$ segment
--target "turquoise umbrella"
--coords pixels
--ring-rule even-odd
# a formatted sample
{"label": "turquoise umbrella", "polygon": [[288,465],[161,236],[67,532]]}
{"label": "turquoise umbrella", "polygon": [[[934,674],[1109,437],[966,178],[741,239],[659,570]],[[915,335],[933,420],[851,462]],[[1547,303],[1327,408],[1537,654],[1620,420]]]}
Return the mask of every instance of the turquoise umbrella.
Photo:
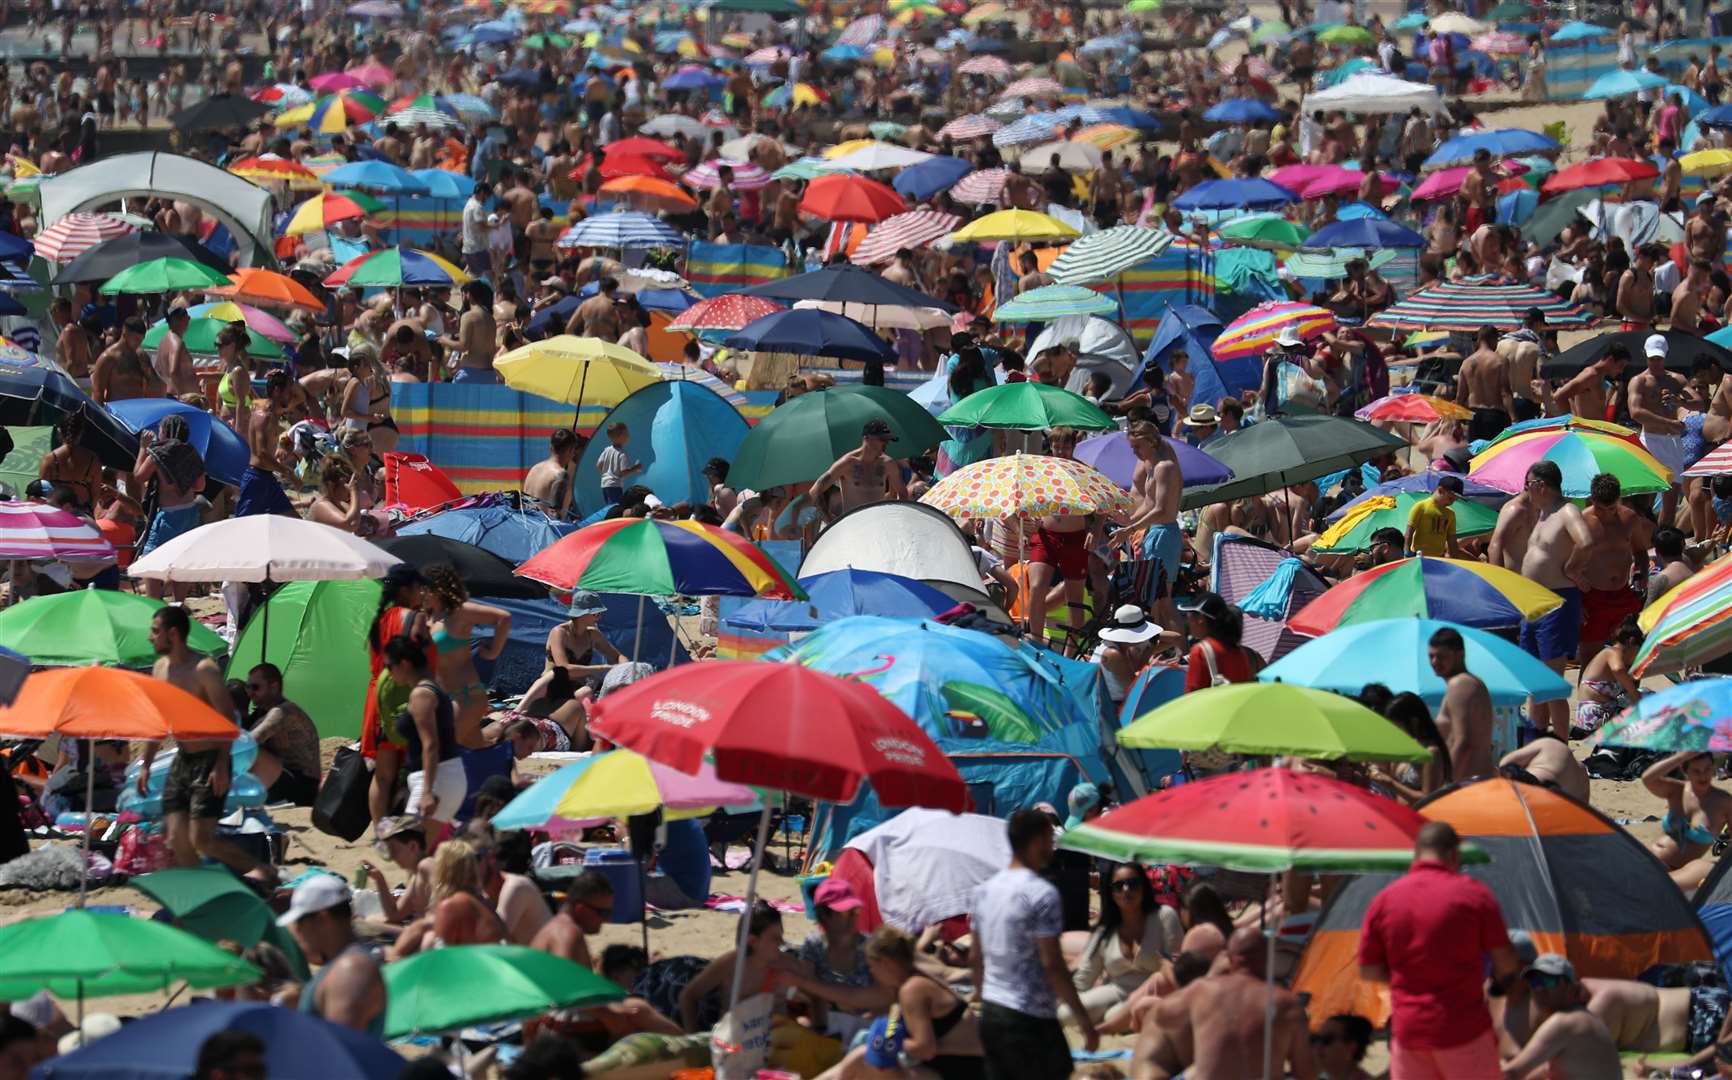
{"label": "turquoise umbrella", "polygon": [[1100,315],[1116,313],[1119,305],[1112,298],[1083,286],[1054,284],[1030,290],[997,307],[992,314],[992,322],[1050,322],[1062,317],[1074,315]]}
{"label": "turquoise umbrella", "polygon": [[1643,70],[1615,70],[1599,77],[1583,96],[1584,100],[1599,100],[1629,96],[1641,91],[1665,87],[1669,83],[1665,76]]}

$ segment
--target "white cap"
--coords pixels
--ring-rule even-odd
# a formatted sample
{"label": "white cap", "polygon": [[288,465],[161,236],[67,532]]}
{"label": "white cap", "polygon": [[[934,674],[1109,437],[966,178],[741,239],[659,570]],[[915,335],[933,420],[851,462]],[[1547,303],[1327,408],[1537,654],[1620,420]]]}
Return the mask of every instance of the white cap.
{"label": "white cap", "polygon": [[1645,356],[1652,357],[1665,358],[1669,351],[1669,344],[1666,338],[1660,334],[1653,334],[1646,339],[1644,346]]}
{"label": "white cap", "polygon": [[280,927],[288,927],[306,915],[315,914],[352,901],[352,894],[348,883],[339,876],[321,872],[308,877],[296,886],[292,894],[289,909],[276,921]]}
{"label": "white cap", "polygon": [[652,509],[660,508],[665,504],[656,495],[652,494],[644,496],[643,503],[646,507]]}

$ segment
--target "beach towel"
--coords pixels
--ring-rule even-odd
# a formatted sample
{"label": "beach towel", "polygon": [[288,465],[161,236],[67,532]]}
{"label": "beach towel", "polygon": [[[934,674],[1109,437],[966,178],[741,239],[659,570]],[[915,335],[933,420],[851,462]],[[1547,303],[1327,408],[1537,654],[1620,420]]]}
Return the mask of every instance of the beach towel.
{"label": "beach towel", "polygon": [[1273,573],[1250,592],[1239,605],[1243,613],[1267,620],[1280,620],[1285,618],[1297,574],[1302,564],[1298,558],[1289,557],[1282,560]]}

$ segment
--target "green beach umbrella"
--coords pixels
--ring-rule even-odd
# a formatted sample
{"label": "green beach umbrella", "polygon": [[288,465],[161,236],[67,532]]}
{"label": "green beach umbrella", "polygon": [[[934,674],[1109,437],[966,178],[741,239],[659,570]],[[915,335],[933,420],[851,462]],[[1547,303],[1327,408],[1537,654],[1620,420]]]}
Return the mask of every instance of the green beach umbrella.
{"label": "green beach umbrella", "polygon": [[1310,236],[1310,230],[1297,222],[1290,221],[1278,215],[1262,214],[1237,218],[1224,224],[1219,231],[1221,238],[1246,246],[1265,248],[1297,248]]}
{"label": "green beach umbrella", "polygon": [[22,492],[30,483],[39,479],[39,463],[54,448],[55,428],[47,425],[7,426],[6,430],[12,439],[15,447],[0,462],[0,481],[16,492]]}
{"label": "green beach umbrella", "polygon": [[378,580],[294,581],[278,588],[267,601],[271,628],[268,657],[260,654],[264,633],[264,618],[251,618],[236,641],[227,677],[244,679],[253,666],[267,659],[284,673],[284,696],[301,706],[313,720],[322,737],[358,738],[371,673],[366,640],[382,592]]}
{"label": "green beach umbrella", "polygon": [[850,171],[833,166],[825,159],[814,157],[802,157],[783,166],[771,174],[773,179],[784,180],[810,180],[827,174]]}
{"label": "green beach umbrella", "polygon": [[32,918],[0,927],[0,1000],[21,1001],[44,989],[62,999],[162,992],[183,981],[196,990],[252,984],[262,976],[255,966],[189,933],[160,922],[86,910],[71,910],[55,915]]}
{"label": "green beach umbrella", "polygon": [[1134,14],[1152,13],[1159,12],[1163,7],[1162,0],[1130,0],[1124,7],[1124,11]]}
{"label": "green beach umbrella", "polygon": [[[1410,511],[1415,504],[1430,497],[1429,491],[1397,492],[1391,496],[1377,496],[1353,508],[1314,544],[1314,550],[1335,553],[1351,553],[1369,549],[1371,536],[1380,529],[1389,528],[1405,533]],[[1450,505],[1456,519],[1456,533],[1459,538],[1487,535],[1495,528],[1498,511],[1472,500],[1458,498]]]}
{"label": "green beach umbrella", "polygon": [[131,879],[127,884],[149,896],[174,916],[181,929],[214,943],[230,939],[247,949],[263,940],[283,950],[298,978],[304,980],[309,976],[306,961],[292,935],[277,925],[276,914],[260,897],[224,868],[203,867],[160,870]]}
{"label": "green beach umbrella", "polygon": [[434,1033],[539,1015],[553,1009],[590,1007],[622,1001],[626,995],[620,987],[583,966],[541,950],[512,945],[460,945],[431,950],[383,966],[387,1000],[384,1036],[389,1039],[420,1033]]}
{"label": "green beach umbrella", "polygon": [[1218,750],[1230,754],[1261,756],[1290,755],[1326,760],[1425,762],[1431,752],[1389,721],[1358,702],[1335,693],[1280,683],[1246,683],[1209,688],[1186,694],[1136,719],[1117,733],[1117,741],[1124,747],[1194,751]]}
{"label": "green beach umbrella", "polygon": [[1248,40],[1250,44],[1255,45],[1263,44],[1277,38],[1282,38],[1292,33],[1292,28],[1284,22],[1279,20],[1271,20],[1260,25],[1250,33]]}
{"label": "green beach umbrella", "polygon": [[1051,322],[1067,316],[1117,314],[1118,302],[1109,296],[1081,285],[1052,284],[1029,290],[994,308],[990,319],[995,322]]}
{"label": "green beach umbrella", "polygon": [[[217,335],[235,323],[208,317],[190,318],[183,340],[189,353],[196,355],[217,355]],[[277,361],[287,360],[286,354],[280,345],[244,326],[247,336],[246,354],[256,358]],[[153,324],[147,332],[142,342],[143,347],[155,349],[169,329],[166,319]]]}
{"label": "green beach umbrella", "polygon": [[882,140],[891,140],[900,138],[907,133],[907,126],[899,123],[888,121],[877,121],[869,124],[868,129],[873,137]]}
{"label": "green beach umbrella", "polygon": [[572,43],[572,39],[560,33],[537,33],[524,39],[525,46],[531,49],[539,50],[549,47],[561,49],[569,48]]}
{"label": "green beach umbrella", "polygon": [[1116,423],[1096,405],[1080,396],[1060,388],[1032,382],[1002,384],[975,392],[954,405],[938,417],[940,424],[1026,430],[1045,430],[1061,426],[1090,431],[1109,431],[1117,429]]}
{"label": "green beach umbrella", "polygon": [[729,476],[735,487],[762,491],[777,485],[812,482],[843,454],[860,446],[863,425],[872,420],[884,420],[897,440],[892,445],[893,457],[908,457],[934,448],[948,436],[937,420],[906,394],[881,387],[851,386],[793,398],[764,417],[743,439],[730,465]]}
{"label": "green beach umbrella", "polygon": [[1272,418],[1230,434],[1211,444],[1208,453],[1233,471],[1235,479],[1221,484],[1185,489],[1181,504],[1187,509],[1270,492],[1345,469],[1406,447],[1406,440],[1362,422],[1330,416],[1301,415]]}
{"label": "green beach umbrella", "polygon": [[232,284],[227,277],[212,267],[191,259],[164,257],[137,264],[128,268],[107,281],[99,290],[104,295],[127,293],[138,294],[153,294],[189,289],[226,287]]}
{"label": "green beach umbrella", "polygon": [[1364,27],[1347,25],[1339,25],[1328,28],[1317,35],[1317,40],[1325,44],[1355,47],[1371,45],[1375,40],[1374,35]]}
{"label": "green beach umbrella", "polygon": [[[94,664],[141,669],[152,665],[158,656],[148,637],[155,613],[166,606],[163,601],[136,594],[100,589],[81,589],[59,594],[29,598],[0,612],[0,646],[27,651],[33,664],[44,666],[85,666]],[[195,653],[214,655],[227,652],[226,641],[195,619],[188,636],[187,647]]]}
{"label": "green beach umbrella", "polygon": [[1365,259],[1370,270],[1378,270],[1395,259],[1399,253],[1392,249],[1384,249],[1369,253],[1364,249],[1356,248],[1335,248],[1327,250],[1302,250],[1287,258],[1284,265],[1297,278],[1338,279],[1346,276],[1348,263],[1356,259]]}

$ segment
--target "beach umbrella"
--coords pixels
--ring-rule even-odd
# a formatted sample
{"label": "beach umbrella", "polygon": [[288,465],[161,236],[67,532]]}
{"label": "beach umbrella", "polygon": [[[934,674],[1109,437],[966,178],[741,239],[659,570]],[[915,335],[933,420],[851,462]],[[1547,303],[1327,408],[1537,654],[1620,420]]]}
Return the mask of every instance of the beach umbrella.
{"label": "beach umbrella", "polygon": [[1478,151],[1485,148],[1497,159],[1528,154],[1555,153],[1562,148],[1557,141],[1538,132],[1522,128],[1503,128],[1464,132],[1444,141],[1422,162],[1422,170],[1469,165]]}
{"label": "beach umbrella", "polygon": [[486,550],[516,565],[577,529],[574,524],[554,519],[533,503],[518,495],[450,508],[408,522],[399,527],[398,535],[430,534],[463,541]]}
{"label": "beach umbrella", "polygon": [[1300,415],[1276,417],[1242,429],[1209,444],[1209,454],[1234,472],[1235,479],[1228,483],[1191,489],[1184,494],[1181,504],[1189,508],[1270,492],[1358,465],[1406,445],[1405,440],[1362,422],[1337,417]]}
{"label": "beach umbrella", "polygon": [[571,405],[580,410],[585,404],[613,406],[640,388],[663,380],[659,369],[632,350],[605,340],[562,334],[513,349],[495,359],[494,366],[507,386]]}
{"label": "beach umbrella", "polygon": [[774,409],[747,434],[732,459],[729,475],[735,486],[761,491],[784,484],[805,484],[817,478],[837,459],[860,445],[862,428],[870,421],[883,420],[896,440],[893,446],[895,457],[913,456],[931,449],[946,437],[942,427],[927,412],[902,392],[872,386],[839,386],[820,394],[799,395]]}
{"label": "beach umbrella", "polygon": [[[1366,178],[1365,174],[1355,169],[1339,167],[1313,180],[1299,192],[1304,200],[1314,200],[1329,197],[1350,196],[1359,191]],[[1376,195],[1380,198],[1389,196],[1400,190],[1401,182],[1394,174],[1382,173],[1377,176]]]}
{"label": "beach umbrella", "polygon": [[186,289],[200,289],[229,284],[225,276],[212,268],[194,260],[178,258],[158,258],[129,267],[108,280],[98,291],[104,295],[165,293]]}
{"label": "beach umbrella", "polygon": [[924,247],[940,239],[961,225],[962,219],[957,215],[926,209],[916,209],[897,214],[878,223],[850,256],[850,261],[859,266],[870,266],[890,262],[900,250]]}
{"label": "beach umbrella", "polygon": [[1440,420],[1467,420],[1472,418],[1472,410],[1453,401],[1424,393],[1394,393],[1379,399],[1355,411],[1354,416],[1358,420],[1418,423],[1430,423]]}
{"label": "beach umbrella", "polygon": [[737,330],[760,318],[786,309],[781,305],[767,299],[739,294],[726,294],[700,301],[673,318],[664,329],[675,332],[693,332],[705,330]]}
{"label": "beach umbrella", "polygon": [[[272,592],[264,604],[267,613],[249,620],[236,640],[228,664],[228,677],[242,679],[260,662],[271,662],[284,674],[284,696],[304,708],[322,736],[359,739],[366,694],[372,678],[366,641],[382,590],[376,580],[291,581]],[[266,641],[266,625],[279,629],[277,636]]]}
{"label": "beach umbrella", "polygon": [[1025,291],[994,308],[991,318],[993,322],[1049,322],[1068,316],[1080,316],[1118,313],[1119,303],[1112,298],[1083,286],[1054,284]]}
{"label": "beach umbrella", "polygon": [[227,284],[226,277],[233,267],[197,242],[185,237],[169,235],[153,231],[137,231],[100,242],[90,247],[66,264],[48,281],[51,286],[68,285],[108,280],[142,263],[168,258],[198,261],[216,271],[225,279],[214,284]]}
{"label": "beach umbrella", "polygon": [[308,86],[321,93],[329,94],[351,89],[366,89],[368,84],[351,73],[339,71],[330,71],[317,74],[308,79]]}
{"label": "beach umbrella", "polygon": [[104,465],[130,471],[136,463],[138,440],[105,410],[96,404],[59,366],[0,337],[0,425],[11,427],[47,426],[72,413],[83,413],[86,422],[80,445],[96,453]]}
{"label": "beach umbrella", "polygon": [[101,213],[74,213],[60,219],[37,234],[34,239],[35,253],[50,262],[64,262],[75,258],[99,243],[138,231],[138,226],[113,214]]}
{"label": "beach umbrella", "polygon": [[1563,472],[1563,492],[1567,498],[1587,498],[1594,477],[1605,472],[1617,477],[1625,495],[1666,491],[1672,484],[1671,472],[1641,446],[1624,439],[1590,432],[1561,429],[1531,431],[1492,445],[1473,458],[1469,475],[1477,481],[1516,494],[1522,490],[1528,468],[1540,461],[1553,461]]}
{"label": "beach umbrella", "polygon": [[1568,378],[1601,359],[1614,344],[1621,344],[1630,351],[1631,358],[1626,366],[1626,374],[1633,375],[1645,366],[1645,341],[1658,332],[1669,346],[1664,365],[1670,370],[1685,373],[1692,372],[1700,358],[1710,359],[1724,371],[1732,372],[1732,354],[1720,332],[1705,338],[1693,333],[1645,329],[1602,334],[1576,344],[1551,356],[1542,364],[1541,373],[1550,378]]}
{"label": "beach umbrella", "polygon": [[[1089,437],[1077,443],[1074,452],[1075,459],[1097,469],[1122,488],[1130,490],[1138,460],[1124,432],[1114,432]],[[1166,439],[1167,446],[1177,457],[1185,487],[1222,483],[1233,478],[1233,471],[1203,450],[1175,439]]]}
{"label": "beach umbrella", "polygon": [[1062,426],[1085,431],[1111,431],[1117,428],[1116,423],[1096,405],[1081,396],[1060,388],[1032,382],[1019,382],[999,385],[976,391],[950,407],[937,418],[940,424],[1043,431]]}
{"label": "beach umbrella", "polygon": [[1044,176],[1061,171],[1077,174],[1088,174],[1101,166],[1104,157],[1102,148],[1088,141],[1080,140],[1059,140],[1045,143],[1022,152],[1020,163],[1025,173],[1032,176]]}
{"label": "beach umbrella", "polygon": [[730,185],[736,191],[756,190],[767,185],[771,179],[769,173],[760,166],[750,161],[716,158],[704,162],[680,176],[678,181],[690,187],[702,189],[715,189],[721,185],[720,168],[727,167],[731,170],[733,178]]}
{"label": "beach umbrella", "polygon": [[1702,678],[1663,688],[1641,697],[1592,735],[1591,745],[1625,747],[1668,754],[1681,752],[1720,753],[1732,751],[1732,678]]}
{"label": "beach umbrella", "polygon": [[322,283],[328,288],[347,286],[367,287],[454,287],[469,283],[471,276],[445,258],[426,251],[402,246],[368,253],[356,258],[323,279]]}
{"label": "beach umbrella", "polygon": [[322,314],[326,307],[308,288],[288,275],[267,269],[251,267],[239,269],[229,276],[229,281],[207,291],[212,295],[221,296],[237,302],[260,306],[289,308]]}
{"label": "beach umbrella", "polygon": [[1598,77],[1582,96],[1584,100],[1600,100],[1630,96],[1646,90],[1664,88],[1669,80],[1663,75],[1641,69],[1616,69]]}
{"label": "beach umbrella", "polygon": [[902,195],[886,185],[862,176],[843,174],[830,174],[811,180],[798,206],[801,212],[829,221],[876,223],[900,213],[907,208]]}
{"label": "beach umbrella", "polygon": [[873,141],[842,154],[826,153],[825,158],[838,168],[860,172],[875,172],[894,169],[900,170],[920,164],[932,159],[934,155],[889,142]]}
{"label": "beach umbrella", "polygon": [[323,174],[321,179],[331,187],[349,189],[355,188],[397,195],[425,195],[429,193],[426,183],[408,170],[381,159],[370,159],[341,165]]}
{"label": "beach umbrella", "polygon": [[[1415,203],[1454,198],[1459,194],[1463,181],[1473,169],[1468,166],[1441,169],[1431,173],[1411,191],[1410,200]],[[1495,174],[1499,176],[1497,188],[1501,194],[1525,189],[1528,185],[1521,177],[1526,170],[1515,166],[1514,161],[1506,161],[1499,166],[1494,167]]]}
{"label": "beach umbrella", "polygon": [[809,180],[843,170],[837,168],[826,159],[814,156],[808,156],[799,158],[775,170],[771,175],[772,179],[781,180]]}
{"label": "beach umbrella", "polygon": [[75,514],[35,501],[0,501],[0,560],[37,560],[111,562],[115,557],[114,549],[94,527]]}
{"label": "beach umbrella", "polygon": [[1011,175],[1010,170],[1001,166],[977,171],[967,175],[950,189],[949,195],[956,202],[973,205],[1000,203],[1004,201],[1008,181]]}
{"label": "beach umbrella", "polygon": [[682,151],[662,140],[639,135],[617,140],[608,144],[604,149],[604,154],[630,154],[673,162],[685,161],[685,155]]}
{"label": "beach umbrella", "polygon": [[1261,178],[1208,179],[1190,188],[1171,202],[1171,208],[1183,211],[1262,209],[1281,207],[1300,200],[1297,194],[1271,181]]}
{"label": "beach umbrella", "polygon": [[781,301],[820,301],[825,309],[849,316],[868,325],[874,325],[873,311],[887,309],[934,309],[947,315],[956,313],[956,308],[923,292],[887,280],[878,274],[855,266],[833,264],[818,270],[770,281],[741,291],[743,295]]}
{"label": "beach umbrella", "polygon": [[1677,159],[1685,176],[1702,176],[1708,178],[1716,178],[1732,171],[1732,152],[1718,147],[1686,154]]}
{"label": "beach umbrella", "polygon": [[632,248],[685,247],[687,237],[678,230],[647,213],[620,210],[583,219],[566,229],[556,242],[559,247]]}
{"label": "beach umbrella", "polygon": [[704,762],[696,775],[689,775],[620,748],[569,764],[543,777],[517,795],[491,822],[497,830],[529,829],[568,834],[591,824],[663,810],[665,819],[674,820],[704,815],[720,806],[755,806],[758,797],[753,788],[717,780],[713,763]]}
{"label": "beach umbrella", "polygon": [[1261,100],[1252,98],[1226,98],[1205,111],[1203,118],[1209,121],[1234,124],[1272,123],[1280,120],[1283,116],[1280,112]]}
{"label": "beach umbrella", "polygon": [[516,569],[518,574],[564,593],[576,589],[631,595],[684,596],[725,595],[804,599],[804,591],[774,559],[740,535],[694,521],[620,518],[585,526],[530,558]]}
{"label": "beach umbrella", "polygon": [[1439,629],[1456,630],[1465,642],[1467,669],[1485,684],[1495,707],[1518,707],[1529,698],[1540,702],[1568,698],[1571,685],[1536,658],[1504,638],[1473,627],[1427,618],[1395,618],[1355,623],[1306,642],[1258,673],[1261,682],[1301,686],[1354,697],[1374,671],[1375,680],[1397,693],[1410,692],[1422,697],[1433,711],[1440,706],[1446,690],[1445,681],[1432,670],[1428,658],[1428,642]]}
{"label": "beach umbrella", "polygon": [[1722,556],[1647,606],[1639,616],[1639,625],[1648,634],[1631,668],[1637,676],[1700,665],[1724,655],[1732,638],[1732,622],[1727,616],[1732,604],[1732,556]]}
{"label": "beach umbrella", "polygon": [[982,114],[970,114],[953,119],[940,128],[936,135],[941,139],[948,138],[955,142],[965,142],[993,135],[1005,126],[1002,122],[990,116]]}
{"label": "beach umbrella", "polygon": [[[59,594],[28,598],[0,612],[0,645],[10,648],[29,647],[32,664],[44,667],[74,667],[101,665],[131,668],[150,667],[158,656],[148,637],[155,613],[166,605],[161,601],[140,595],[109,590],[83,589]],[[227,652],[227,642],[195,619],[186,643],[191,651],[209,656]]]}
{"label": "beach umbrella", "polygon": [[[957,74],[978,75],[1000,80],[1009,80],[1015,71],[1007,60],[1001,57],[990,55],[982,55],[969,58],[956,67]],[[964,16],[965,24],[969,16]]]}
{"label": "beach umbrella", "polygon": [[247,949],[263,940],[282,950],[297,978],[306,979],[309,973],[306,960],[292,934],[277,925],[277,913],[254,891],[223,867],[169,868],[133,878],[126,883],[161,904],[180,928],[213,943],[232,941]]}
{"label": "beach umbrella", "polygon": [[309,199],[297,206],[284,230],[286,235],[299,235],[311,232],[321,232],[342,221],[366,218],[383,210],[386,204],[358,192],[340,193],[327,192]]}
{"label": "beach umbrella", "polygon": [[1298,633],[1320,636],[1343,626],[1390,618],[1430,618],[1482,629],[1508,628],[1556,609],[1563,601],[1556,593],[1510,570],[1484,563],[1418,555],[1379,566],[1342,581],[1290,617],[1289,626]]}
{"label": "beach umbrella", "polygon": [[1426,246],[1426,239],[1418,233],[1389,221],[1370,218],[1360,218],[1354,220],[1333,222],[1320,228],[1303,241],[1302,246],[1311,249],[1350,247],[1377,249],[1384,248],[1422,248]]}
{"label": "beach umbrella", "polygon": [[304,165],[296,161],[273,154],[265,154],[240,159],[227,166],[225,171],[260,184],[283,183],[291,190],[317,191],[321,188],[321,179]]}
{"label": "beach umbrella", "polygon": [[1429,761],[1431,752],[1371,709],[1342,695],[1281,683],[1246,683],[1208,688],[1186,694],[1143,715],[1116,733],[1117,742],[1123,747],[1179,750],[1196,752],[1216,750],[1231,754],[1258,756],[1288,755],[1323,760],[1379,761]]}
{"label": "beach umbrella", "polygon": [[[191,355],[215,356],[219,353],[215,339],[232,325],[231,321],[210,317],[195,317],[190,319],[183,340]],[[287,360],[287,354],[278,343],[247,327],[247,342],[243,351],[249,356],[280,364]],[[167,320],[161,320],[150,327],[141,343],[144,348],[155,349],[168,331]]]}
{"label": "beach umbrella", "polygon": [[[1334,523],[1313,545],[1316,550],[1333,554],[1363,551],[1370,549],[1372,536],[1381,529],[1392,528],[1405,533],[1412,507],[1429,497],[1429,493],[1406,492],[1375,497],[1361,502]],[[1462,498],[1451,507],[1456,519],[1456,534],[1458,538],[1489,535],[1495,527],[1498,515],[1496,509]]]}
{"label": "beach umbrella", "polygon": [[729,626],[761,632],[806,632],[838,619],[864,615],[903,619],[934,619],[955,606],[957,601],[930,585],[896,574],[851,568],[810,575],[798,580],[809,596],[806,603],[772,600],[752,600],[741,605],[723,619]]}
{"label": "beach umbrella", "polygon": [[1722,444],[1678,475],[1685,478],[1712,477],[1732,473],[1732,444]]}
{"label": "beach umbrella", "polygon": [[1064,96],[1064,87],[1058,81],[1045,77],[1028,77],[1008,83],[999,93],[1000,98],[1057,99]]}
{"label": "beach umbrella", "polygon": [[1081,234],[1069,225],[1045,214],[1030,210],[1008,209],[984,215],[949,236],[951,243],[985,243],[999,241],[1055,242],[1075,239]]}
{"label": "beach umbrella", "polygon": [[1108,123],[1090,125],[1075,131],[1071,137],[1072,141],[1087,143],[1104,150],[1111,150],[1137,141],[1142,137],[1136,129],[1117,124]]}
{"label": "beach umbrella", "polygon": [[1054,515],[1100,514],[1122,522],[1128,520],[1134,503],[1126,490],[1089,465],[1077,460],[1017,452],[1009,456],[986,459],[960,468],[934,485],[920,500],[958,521],[997,520],[1017,515],[1028,520]]}
{"label": "beach umbrella", "polygon": [[319,99],[309,104],[286,110],[278,115],[272,122],[277,128],[305,128],[317,134],[326,135],[342,134],[352,124],[362,124],[374,120],[385,111],[385,101],[379,95],[363,90],[342,90]]}
{"label": "beach umbrella", "polygon": [[131,577],[169,582],[232,581],[254,583],[379,577],[400,560],[357,536],[316,522],[280,515],[255,515],[216,521],[191,529],[133,562],[127,571]]}
{"label": "beach umbrella", "polygon": [[252,101],[245,97],[226,93],[211,96],[188,108],[174,114],[168,118],[171,126],[184,134],[205,131],[241,131],[251,126],[254,122],[270,113],[272,106]]}
{"label": "beach umbrella", "polygon": [[1304,226],[1275,214],[1255,214],[1236,218],[1223,224],[1219,230],[1219,236],[1224,241],[1251,247],[1275,249],[1297,249],[1309,235],[1309,230]]}
{"label": "beach umbrella", "polygon": [[1259,357],[1274,347],[1275,339],[1289,329],[1306,341],[1314,340],[1336,327],[1334,313],[1311,304],[1291,301],[1267,301],[1259,304],[1227,326],[1213,344],[1212,350],[1217,361]]}
{"label": "beach umbrella", "polygon": [[1371,271],[1379,269],[1398,258],[1398,251],[1386,249],[1370,253],[1367,249],[1350,247],[1321,250],[1304,250],[1288,255],[1282,262],[1283,269],[1294,278],[1332,280],[1345,277],[1349,263],[1363,260]]}
{"label": "beach umbrella", "polygon": [[[278,344],[293,345],[298,341],[298,336],[276,317],[253,306],[223,300],[194,305],[186,309],[191,319],[211,319],[226,323],[239,322],[262,337]],[[216,354],[212,340],[212,355]]]}
{"label": "beach umbrella", "polygon": [[255,966],[193,935],[160,922],[104,912],[73,910],[53,915],[33,917],[0,927],[0,950],[7,958],[6,971],[0,974],[0,997],[19,1002],[44,989],[64,998],[83,998],[166,991],[180,981],[198,990],[250,984],[262,976]]}
{"label": "beach umbrella", "polygon": [[1066,832],[1059,846],[1112,860],[1221,866],[1238,871],[1269,873],[1298,868],[1356,872],[1405,869],[1414,859],[1413,840],[1427,819],[1403,804],[1334,778],[1282,768],[1262,768],[1210,777],[1138,799]]}
{"label": "beach umbrella", "polygon": [[[1373,44],[1375,39],[1371,32],[1363,27],[1348,25],[1340,25],[1328,28],[1317,35],[1317,41],[1324,44],[1352,47],[1364,47]],[[1434,27],[1438,20],[1432,20]]]}
{"label": "beach umbrella", "polygon": [[1561,300],[1556,294],[1540,288],[1493,277],[1439,282],[1422,289],[1371,317],[1367,326],[1407,330],[1449,330],[1475,332],[1486,325],[1507,331],[1521,328],[1530,309],[1537,308],[1545,315],[1548,327],[1573,328],[1590,325],[1596,317],[1584,307]]}
{"label": "beach umbrella", "polygon": [[1602,157],[1560,168],[1543,182],[1540,189],[1547,194],[1583,188],[1625,184],[1659,177],[1659,169],[1650,161],[1639,159]]}
{"label": "beach umbrella", "polygon": [[595,1007],[623,1001],[626,992],[586,967],[548,952],[514,944],[455,945],[429,950],[382,966],[387,1003],[383,1034],[388,1038],[456,1030],[471,1026],[527,1018],[558,1009]]}
{"label": "beach umbrella", "polygon": [[895,350],[870,328],[845,316],[826,311],[799,308],[763,316],[726,338],[724,345],[730,349],[753,352],[825,357],[871,362],[894,363]]}
{"label": "beach umbrella", "polygon": [[442,563],[455,570],[471,594],[476,596],[529,600],[545,599],[547,588],[514,574],[514,564],[476,545],[442,536],[425,533],[381,538],[378,544],[379,548],[419,569]]}
{"label": "beach umbrella", "polygon": [[1066,248],[1048,270],[1059,286],[1076,286],[1110,280],[1127,271],[1162,254],[1174,241],[1174,236],[1165,230],[1133,225],[1121,225],[1081,237]]}
{"label": "beach umbrella", "polygon": [[608,179],[600,186],[599,193],[617,199],[643,211],[682,213],[697,209],[697,200],[670,181],[654,177],[633,175]]}

